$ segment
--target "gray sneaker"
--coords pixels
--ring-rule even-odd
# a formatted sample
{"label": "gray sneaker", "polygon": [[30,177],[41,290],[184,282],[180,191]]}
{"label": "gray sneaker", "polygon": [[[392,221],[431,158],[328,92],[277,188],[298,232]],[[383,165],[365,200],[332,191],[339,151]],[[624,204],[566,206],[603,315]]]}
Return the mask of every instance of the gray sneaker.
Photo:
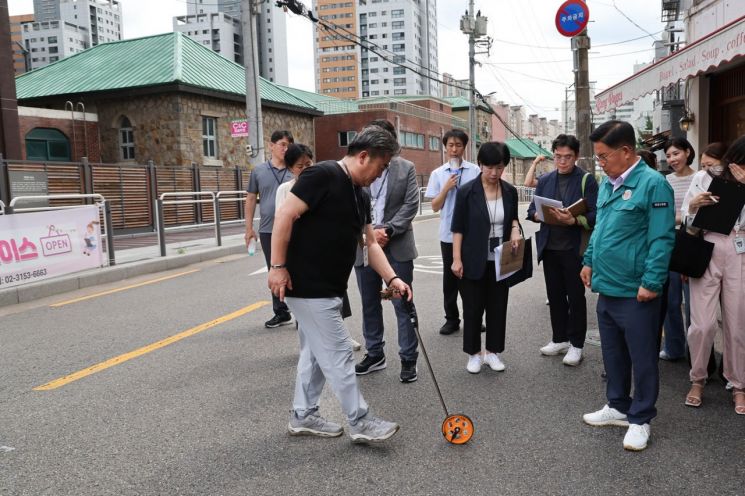
{"label": "gray sneaker", "polygon": [[351,437],[354,442],[378,442],[386,440],[393,436],[399,430],[399,425],[393,422],[386,421],[368,414],[358,420],[354,426],[350,424],[349,428]]}
{"label": "gray sneaker", "polygon": [[301,419],[292,411],[288,427],[289,434],[294,436],[301,435],[314,435],[322,437],[337,437],[342,435],[343,429],[340,425],[327,420],[316,413],[312,413]]}

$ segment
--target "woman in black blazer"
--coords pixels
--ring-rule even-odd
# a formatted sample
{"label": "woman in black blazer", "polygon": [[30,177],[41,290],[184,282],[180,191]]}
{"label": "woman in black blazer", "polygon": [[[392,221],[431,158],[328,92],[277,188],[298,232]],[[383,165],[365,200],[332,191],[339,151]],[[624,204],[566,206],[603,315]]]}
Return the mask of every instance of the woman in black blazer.
{"label": "woman in black blazer", "polygon": [[[475,179],[460,187],[457,193],[451,228],[453,235],[453,258],[452,271],[458,279],[463,305],[464,324],[463,349],[469,356],[467,370],[471,373],[479,373],[484,362],[494,371],[503,371],[505,367],[499,354],[504,351],[508,289],[507,281],[496,281],[494,248],[498,246],[505,240],[510,240],[514,251],[522,237],[518,220],[518,194],[514,187],[500,178],[510,159],[509,148],[502,142],[489,142],[483,144],[479,150],[477,159],[482,173]],[[482,354],[481,337],[481,322],[486,312],[486,351]]]}

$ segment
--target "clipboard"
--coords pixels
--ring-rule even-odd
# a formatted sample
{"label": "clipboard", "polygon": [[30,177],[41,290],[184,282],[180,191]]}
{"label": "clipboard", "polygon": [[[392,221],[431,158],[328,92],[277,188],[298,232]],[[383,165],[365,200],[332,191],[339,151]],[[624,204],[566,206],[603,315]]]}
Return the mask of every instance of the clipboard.
{"label": "clipboard", "polygon": [[702,229],[727,235],[731,232],[745,204],[745,185],[737,181],[728,181],[718,177],[713,177],[710,185],[708,191],[719,198],[719,202],[713,205],[703,207],[699,208],[693,220],[692,225]]}
{"label": "clipboard", "polygon": [[539,196],[534,196],[534,203],[536,210],[536,216],[539,221],[545,222],[549,222],[545,216],[546,212],[550,212],[549,207],[563,208],[563,205],[560,201],[552,199]]}
{"label": "clipboard", "polygon": [[516,253],[512,253],[511,245],[510,241],[505,242],[495,248],[495,262],[498,260],[499,263],[495,263],[496,277],[497,282],[507,278],[518,271],[523,268],[523,263],[525,248],[525,239],[520,239]]}

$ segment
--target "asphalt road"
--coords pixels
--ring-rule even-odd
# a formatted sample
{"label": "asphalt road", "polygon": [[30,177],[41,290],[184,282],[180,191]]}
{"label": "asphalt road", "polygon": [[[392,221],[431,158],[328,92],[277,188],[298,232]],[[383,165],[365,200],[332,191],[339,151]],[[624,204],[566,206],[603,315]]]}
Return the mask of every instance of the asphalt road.
{"label": "asphalt road", "polygon": [[[577,368],[563,367],[559,357],[541,357],[537,350],[551,337],[541,268],[510,293],[505,373],[467,374],[460,333],[447,337],[437,334],[442,319],[437,219],[415,225],[420,255],[414,286],[423,336],[450,410],[470,415],[477,429],[471,442],[463,447],[446,444],[439,431],[444,416],[421,358],[417,383],[400,384],[393,311],[386,307],[388,369],[360,378],[362,390],[374,413],[401,423],[401,431],[388,442],[376,446],[354,445],[347,436],[334,439],[288,437],[286,429],[293,388],[298,344],[294,326],[268,330],[262,324],[270,315],[270,306],[251,307],[268,301],[265,276],[261,257],[236,256],[183,269],[102,286],[0,310],[0,495],[265,495],[316,494],[352,495],[635,494],[745,494],[745,418],[735,416],[730,397],[717,380],[707,387],[703,406],[697,410],[682,405],[688,385],[685,363],[662,363],[658,418],[652,423],[652,441],[646,452],[632,453],[622,450],[623,428],[592,428],[583,424],[580,416],[605,404],[600,349],[587,345],[585,361]],[[348,322],[352,335],[362,341],[358,293],[353,283],[350,287],[354,315]],[[321,411],[340,423],[343,418],[334,396],[326,389]],[[49,305],[152,281],[169,275],[174,277],[55,307]],[[594,297],[590,297],[590,327],[595,327]],[[44,390],[33,389],[68,376]]]}

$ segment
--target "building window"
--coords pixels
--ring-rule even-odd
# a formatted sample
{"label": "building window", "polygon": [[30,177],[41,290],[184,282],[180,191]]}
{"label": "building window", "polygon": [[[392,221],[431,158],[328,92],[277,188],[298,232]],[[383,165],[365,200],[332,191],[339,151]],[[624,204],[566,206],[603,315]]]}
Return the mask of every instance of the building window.
{"label": "building window", "polygon": [[216,118],[212,117],[202,117],[202,129],[203,151],[203,156],[210,158],[217,158],[217,147],[216,124]]}
{"label": "building window", "polygon": [[441,142],[439,137],[435,136],[429,136],[429,149],[432,151],[439,151]]}
{"label": "building window", "polygon": [[121,160],[135,160],[135,155],[133,130],[130,120],[126,117],[122,117],[119,126],[119,135],[120,157]]}
{"label": "building window", "polygon": [[424,142],[425,138],[424,134],[422,134],[405,131],[401,133],[401,144],[406,147],[411,148],[424,149]]}
{"label": "building window", "polygon": [[338,133],[339,147],[347,147],[352,141],[356,136],[357,132],[356,131],[342,131]]}
{"label": "building window", "polygon": [[70,161],[70,145],[68,140],[63,133],[56,129],[48,128],[35,128],[28,133],[25,137],[26,154],[28,160],[57,161]]}

